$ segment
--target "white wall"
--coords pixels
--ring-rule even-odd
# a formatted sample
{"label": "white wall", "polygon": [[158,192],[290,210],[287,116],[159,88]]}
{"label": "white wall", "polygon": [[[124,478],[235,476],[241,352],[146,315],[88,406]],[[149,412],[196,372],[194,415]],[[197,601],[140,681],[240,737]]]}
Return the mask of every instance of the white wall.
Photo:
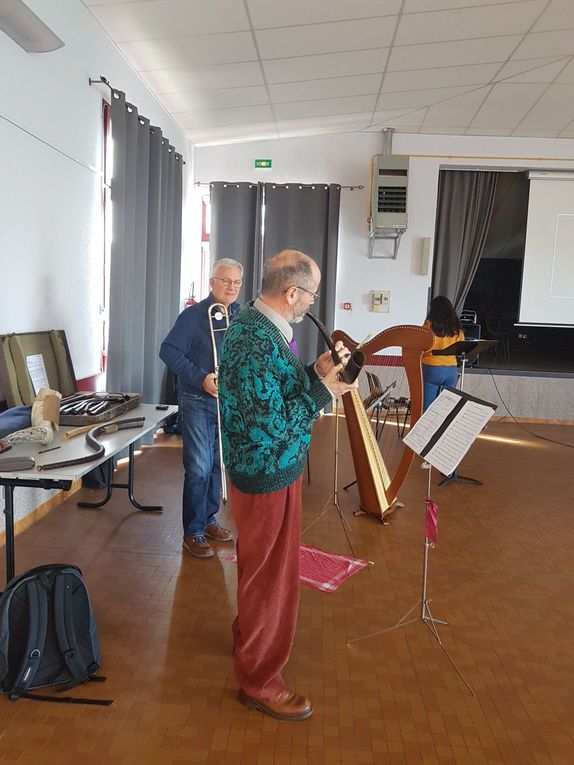
{"label": "white wall", "polygon": [[65,328],[77,377],[82,378],[99,373],[101,342],[101,319],[99,310],[102,294],[101,252],[102,244],[101,208],[102,96],[110,94],[104,86],[89,86],[88,79],[105,75],[114,87],[126,91],[127,99],[159,126],[185,158],[187,175],[192,173],[192,149],[190,143],[132,69],[81,0],[64,0],[48,3],[43,0],[28,0],[28,4],[66,44],[61,50],[44,54],[28,54],[0,31],[0,209],[0,266],[4,279],[0,309],[0,333]]}
{"label": "white wall", "polygon": [[[160,128],[186,160],[185,175],[192,175],[192,146],[134,72],[81,0],[26,0],[28,4],[65,43],[65,48],[46,54],[27,54],[0,30],[0,234],[0,274],[2,278],[0,306],[0,334],[60,328],[66,331],[76,375],[79,379],[97,374],[100,370],[102,271],[101,265],[102,229],[101,210],[102,96],[110,92],[102,86],[89,86],[88,79],[103,75]],[[44,491],[16,490],[16,517],[21,517],[51,496]]]}
{"label": "white wall", "polygon": [[[369,206],[370,161],[372,156],[382,150],[381,133],[351,133],[197,148],[195,156],[195,177],[200,182],[223,181],[323,182],[366,186],[362,191],[341,190],[341,202],[336,325],[358,340],[370,332],[401,323],[421,323],[425,317],[432,265],[427,276],[418,274],[423,237],[434,237],[438,176],[440,167],[472,166],[477,167],[548,167],[573,169],[574,141],[570,139],[541,139],[399,134],[394,136],[393,153],[411,155],[408,192],[408,229],[402,239],[397,260],[369,259],[367,218]],[[391,290],[390,313],[376,314],[369,311],[369,290]],[[253,164],[254,158],[271,158],[274,165],[268,170],[255,170]],[[376,251],[392,247],[388,242],[376,242]],[[342,302],[352,302],[352,314],[341,309]]]}

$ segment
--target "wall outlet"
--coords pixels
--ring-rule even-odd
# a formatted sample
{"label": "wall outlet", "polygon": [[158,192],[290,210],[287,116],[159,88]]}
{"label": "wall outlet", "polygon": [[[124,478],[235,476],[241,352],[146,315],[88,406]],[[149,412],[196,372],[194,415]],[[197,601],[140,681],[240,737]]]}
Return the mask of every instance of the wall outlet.
{"label": "wall outlet", "polygon": [[371,291],[371,307],[373,312],[389,312],[390,308],[390,291]]}

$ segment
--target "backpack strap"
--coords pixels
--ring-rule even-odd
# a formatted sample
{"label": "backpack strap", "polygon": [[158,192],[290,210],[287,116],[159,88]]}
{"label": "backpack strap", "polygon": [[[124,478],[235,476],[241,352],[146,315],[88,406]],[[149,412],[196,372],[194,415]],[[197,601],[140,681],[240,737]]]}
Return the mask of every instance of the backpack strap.
{"label": "backpack strap", "polygon": [[53,696],[45,694],[40,694],[29,692],[23,692],[20,697],[33,700],[72,704],[80,704],[104,706],[110,706],[114,701],[110,699],[97,699],[79,698],[63,696]]}
{"label": "backpack strap", "polygon": [[24,694],[33,682],[43,654],[47,635],[48,611],[47,594],[45,589],[35,577],[25,583],[29,615],[29,627],[27,644],[22,663],[12,687],[9,691],[9,697],[14,700]]}
{"label": "backpack strap", "polygon": [[57,638],[59,647],[68,669],[75,679],[66,685],[67,689],[77,684],[86,682],[90,675],[89,669],[79,650],[73,616],[73,587],[78,581],[78,577],[74,574],[62,571],[56,574],[54,589],[54,614]]}

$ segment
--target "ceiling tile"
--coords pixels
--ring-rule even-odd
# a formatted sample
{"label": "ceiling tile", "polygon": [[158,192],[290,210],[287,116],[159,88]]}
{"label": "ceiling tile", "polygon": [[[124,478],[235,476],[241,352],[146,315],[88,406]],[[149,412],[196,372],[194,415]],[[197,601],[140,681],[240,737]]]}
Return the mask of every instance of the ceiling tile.
{"label": "ceiling tile", "polygon": [[541,138],[558,137],[558,130],[531,130],[521,127],[520,127],[513,131],[513,136]]}
{"label": "ceiling tile", "polygon": [[156,0],[82,0],[88,7],[103,5],[122,5],[128,3],[153,2]]}
{"label": "ceiling tile", "polygon": [[176,37],[154,40],[127,42],[122,44],[122,48],[138,72],[153,69],[179,68],[258,60],[251,32],[240,32],[220,35],[211,35],[196,37]]}
{"label": "ceiling tile", "polygon": [[532,33],[527,36],[512,56],[513,60],[518,60],[528,58],[534,58],[547,56],[554,57],[574,54],[574,32],[570,30]]}
{"label": "ceiling tile", "polygon": [[286,137],[287,134],[292,134],[303,131],[308,134],[326,131],[352,131],[365,129],[370,123],[371,111],[367,112],[359,112],[351,114],[336,115],[282,120],[277,120],[277,126],[282,137]]}
{"label": "ceiling tile", "polygon": [[255,62],[248,62],[190,69],[165,69],[142,72],[141,76],[156,94],[183,92],[213,88],[221,88],[263,85],[263,78],[259,64]]}
{"label": "ceiling tile", "polygon": [[421,126],[419,132],[422,134],[445,135],[458,135],[461,131],[457,128],[427,126],[429,127]]}
{"label": "ceiling tile", "polygon": [[574,3],[570,0],[554,0],[542,15],[533,28],[533,32],[564,29],[569,27],[574,29]]}
{"label": "ceiling tile", "polygon": [[566,127],[574,117],[574,85],[566,84],[554,84],[549,86],[540,99],[526,116],[519,127],[534,130],[551,130],[559,131]]}
{"label": "ceiling tile", "polygon": [[335,98],[322,100],[285,103],[275,105],[274,109],[277,120],[282,120],[320,116],[324,116],[353,113],[356,112],[366,112],[373,109],[376,98],[375,96],[356,96],[358,97],[340,98]]}
{"label": "ceiling tile", "polygon": [[391,43],[396,17],[385,17],[359,20],[261,30],[255,32],[262,59],[271,59],[312,54],[330,53],[385,47]]}
{"label": "ceiling tile", "polygon": [[[197,128],[188,130],[186,132],[191,141],[197,146],[202,146],[243,142],[255,140],[274,139],[279,137],[278,131],[274,122],[265,122],[267,123],[246,124],[233,126]],[[207,182],[213,180],[207,178],[200,181]]]}
{"label": "ceiling tile", "polygon": [[497,81],[506,80],[514,81],[535,82],[547,82],[550,80],[544,78],[548,76],[545,68],[550,64],[558,66],[557,71],[564,66],[565,58],[542,58],[529,60],[510,61],[501,68],[496,78]]}
{"label": "ceiling tile", "polygon": [[116,42],[162,38],[192,33],[197,35],[249,30],[249,25],[243,4],[234,0],[209,0],[209,2],[189,2],[189,0],[154,0],[150,2],[124,2],[111,5],[99,5],[92,7],[92,11]]}
{"label": "ceiling tile", "polygon": [[[553,63],[531,69],[530,71],[517,75],[505,80],[507,82],[542,83],[552,83],[557,76],[565,67],[567,59],[563,58]],[[500,81],[500,76],[496,78]]]}
{"label": "ceiling tile", "polygon": [[177,121],[185,130],[200,127],[234,125],[273,121],[273,114],[269,106],[254,106],[254,107],[219,109],[205,111],[201,111],[182,112],[177,115]]}
{"label": "ceiling tile", "polygon": [[556,79],[556,83],[574,83],[574,60],[571,60],[560,74]]}
{"label": "ceiling tile", "polygon": [[387,72],[383,84],[382,93],[391,92],[453,86],[481,85],[489,83],[501,66],[497,63],[492,64],[478,64],[466,66],[447,67],[394,72]]}
{"label": "ceiling tile", "polygon": [[456,41],[395,47],[391,52],[388,70],[393,71],[420,69],[422,64],[426,68],[496,62],[504,62],[520,40],[521,36],[503,36],[474,40]]}
{"label": "ceiling tile", "polygon": [[373,123],[380,128],[384,126],[399,127],[419,127],[423,121],[427,111],[426,106],[425,108],[405,111],[405,110],[376,111],[373,117]]}
{"label": "ceiling tile", "polygon": [[[479,5],[484,6],[500,4],[501,0],[406,0],[404,10],[405,14],[417,12],[454,9]],[[516,5],[523,0],[519,0],[514,4]]]}
{"label": "ceiling tile", "polygon": [[451,126],[456,128],[460,131],[469,125],[485,97],[488,92],[488,88],[480,88],[474,92],[465,94],[453,99],[431,106],[428,111],[421,129],[425,130],[429,127]]}
{"label": "ceiling tile", "polygon": [[475,127],[477,126],[471,126],[464,132],[468,135],[475,135],[482,136],[480,135],[492,136],[510,136],[513,130],[507,129],[485,128]]}
{"label": "ceiling tile", "polygon": [[144,72],[141,75],[155,93],[176,93],[180,91],[197,90],[206,90],[210,88],[238,88],[250,85],[263,85],[263,78],[260,65],[253,61],[243,64],[221,64],[217,66],[207,66],[190,69],[158,69],[154,71]]}
{"label": "ceiling tile", "polygon": [[503,83],[495,85],[474,120],[471,126],[494,128],[512,128],[516,127],[544,90],[545,85],[529,84],[510,84]]}
{"label": "ceiling tile", "polygon": [[263,67],[267,83],[277,83],[299,81],[312,79],[331,78],[338,75],[354,75],[374,73],[383,73],[388,54],[388,48],[382,48],[365,51],[348,52],[272,60],[263,62]]}
{"label": "ceiling tile", "polygon": [[453,88],[440,88],[428,90],[399,92],[381,94],[378,101],[377,106],[378,110],[402,108],[411,108],[425,106],[458,96],[468,91],[468,87],[457,87]]}
{"label": "ceiling tile", "polygon": [[380,74],[313,80],[269,85],[269,92],[274,103],[309,100],[371,94],[376,95],[380,86],[381,78]]}
{"label": "ceiling tile", "polygon": [[189,111],[198,111],[231,107],[255,106],[269,103],[267,89],[262,86],[216,89],[187,92],[182,92],[160,95],[158,97],[166,109],[173,114]]}
{"label": "ceiling tile", "polygon": [[516,34],[523,34],[528,30],[546,3],[546,0],[531,0],[521,3],[519,13],[514,4],[505,4],[453,10],[428,12],[402,16],[395,40],[395,45],[415,44],[431,42]]}
{"label": "ceiling tile", "polygon": [[401,6],[401,0],[353,0],[353,2],[335,2],[331,0],[292,0],[288,2],[274,3],[267,0],[246,0],[254,28],[264,28],[355,19],[398,14]]}

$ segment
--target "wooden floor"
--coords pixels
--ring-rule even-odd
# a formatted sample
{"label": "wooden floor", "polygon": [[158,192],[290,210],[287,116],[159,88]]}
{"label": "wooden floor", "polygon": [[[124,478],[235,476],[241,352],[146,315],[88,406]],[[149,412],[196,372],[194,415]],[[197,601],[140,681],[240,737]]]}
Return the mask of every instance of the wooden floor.
{"label": "wooden floor", "polygon": [[[232,544],[219,544],[215,560],[196,560],[181,551],[180,512],[180,448],[150,448],[137,458],[136,498],[166,507],[162,516],[134,511],[121,490],[104,510],[78,510],[75,495],[16,538],[16,570],[50,562],[74,562],[84,571],[98,620],[106,683],[82,688],[80,694],[114,698],[112,707],[71,706],[0,698],[0,760],[28,765],[161,765],[169,763],[207,763],[211,765],[413,765],[514,764],[572,765],[574,760],[573,450],[531,437],[514,424],[493,424],[465,458],[462,472],[483,479],[482,488],[460,483],[431,490],[439,505],[439,544],[431,551],[428,586],[433,617],[448,619],[449,627],[438,627],[442,641],[476,696],[467,689],[423,621],[348,646],[346,640],[391,626],[420,596],[427,474],[415,463],[400,497],[406,506],[393,514],[387,527],[371,516],[353,517],[354,490],[339,495],[357,556],[375,562],[329,595],[303,587],[298,633],[286,676],[291,687],[310,696],[316,712],[307,723],[279,723],[238,705],[232,670],[230,626],[235,606],[236,571]],[[311,451],[312,484],[304,489],[304,524],[316,519],[332,490],[332,416],[319,421]],[[331,508],[304,536],[304,542],[337,552],[349,552],[336,508]],[[529,425],[543,435],[574,444],[572,427]],[[353,478],[343,437],[340,486]]]}

